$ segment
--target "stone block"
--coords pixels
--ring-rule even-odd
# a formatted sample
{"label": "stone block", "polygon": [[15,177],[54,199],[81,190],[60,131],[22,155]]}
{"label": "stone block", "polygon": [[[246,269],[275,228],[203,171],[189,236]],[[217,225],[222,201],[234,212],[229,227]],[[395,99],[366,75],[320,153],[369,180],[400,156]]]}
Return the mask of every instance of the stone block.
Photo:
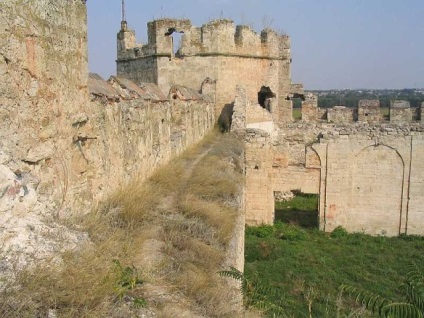
{"label": "stone block", "polygon": [[354,109],[343,106],[334,106],[333,108],[329,108],[327,111],[327,121],[330,123],[352,123],[354,120]]}
{"label": "stone block", "polygon": [[392,100],[390,103],[390,121],[395,123],[410,122],[412,119],[412,115],[410,107],[410,103],[408,101],[400,100]]}
{"label": "stone block", "polygon": [[360,122],[373,123],[377,123],[381,121],[382,119],[379,100],[360,100],[358,106],[358,121]]}

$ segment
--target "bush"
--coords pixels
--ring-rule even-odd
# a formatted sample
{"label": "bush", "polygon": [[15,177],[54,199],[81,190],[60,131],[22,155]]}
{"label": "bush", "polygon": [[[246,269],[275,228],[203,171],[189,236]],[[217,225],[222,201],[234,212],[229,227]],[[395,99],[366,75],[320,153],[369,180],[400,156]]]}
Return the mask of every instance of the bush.
{"label": "bush", "polygon": [[286,240],[292,241],[296,241],[305,240],[307,236],[306,231],[297,226],[287,225],[279,234],[279,238]]}
{"label": "bush", "polygon": [[332,232],[330,236],[333,238],[340,238],[348,236],[348,233],[346,229],[341,226],[337,226]]}

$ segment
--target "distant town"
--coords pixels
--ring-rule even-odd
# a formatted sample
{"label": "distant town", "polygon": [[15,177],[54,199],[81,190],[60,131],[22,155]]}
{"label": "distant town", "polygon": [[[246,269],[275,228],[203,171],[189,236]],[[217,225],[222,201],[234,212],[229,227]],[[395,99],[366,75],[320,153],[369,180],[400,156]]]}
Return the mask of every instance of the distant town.
{"label": "distant town", "polygon": [[[420,107],[422,102],[424,102],[424,88],[413,88],[411,89],[342,89],[320,90],[312,90],[306,91],[318,95],[318,103],[319,107],[324,108],[339,106],[355,107],[358,105],[358,101],[362,99],[379,99],[381,107],[390,107],[390,100],[405,100],[410,102],[411,107]],[[299,104],[295,103],[295,108]]]}

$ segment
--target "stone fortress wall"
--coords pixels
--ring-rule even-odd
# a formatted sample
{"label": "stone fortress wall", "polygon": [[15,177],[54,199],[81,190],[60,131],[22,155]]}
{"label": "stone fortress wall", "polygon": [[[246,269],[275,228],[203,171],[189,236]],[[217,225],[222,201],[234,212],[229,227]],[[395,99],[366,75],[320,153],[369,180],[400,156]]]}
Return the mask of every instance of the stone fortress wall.
{"label": "stone fortress wall", "polygon": [[411,109],[408,102],[395,100],[391,103],[389,120],[381,116],[379,100],[362,100],[356,109],[339,106],[328,109],[318,109],[316,96],[310,95],[302,96],[302,120],[297,122],[277,122],[274,116],[255,103],[250,102],[243,89],[239,89],[237,95],[232,129],[244,135],[246,143],[246,220],[248,224],[274,223],[274,196],[295,190],[319,195],[319,225],[322,230],[331,231],[339,225],[352,232],[362,232],[381,235],[424,234],[424,166],[422,160],[424,153],[424,132],[423,113],[424,105],[419,109]]}
{"label": "stone fortress wall", "polygon": [[[275,101],[279,111],[274,113],[282,120],[288,117],[290,104],[286,97],[296,92],[299,87],[291,83],[291,67],[290,38],[286,35],[282,35],[270,29],[264,29],[260,35],[247,26],[235,26],[232,20],[214,20],[200,27],[193,26],[189,20],[160,19],[148,23],[148,44],[137,44],[135,40],[135,32],[128,28],[126,21],[122,22],[121,29],[118,34],[117,55],[117,74],[136,82],[151,82],[157,84],[163,91],[167,91],[171,86],[178,84],[200,90],[200,84],[206,77],[215,81],[216,88],[217,116],[224,105],[233,103],[234,94],[237,84],[243,86],[251,100],[257,100],[257,95],[262,86],[268,86],[276,96]],[[172,35],[166,35],[170,28],[183,32],[180,49],[174,53]]]}
{"label": "stone fortress wall", "polygon": [[109,193],[131,178],[146,179],[160,166],[171,160],[189,146],[199,141],[213,128],[215,121],[215,105],[212,98],[181,86],[172,87],[169,97],[165,95],[154,85],[148,83],[137,85],[119,77],[113,77],[107,82],[94,74],[88,75],[87,54],[86,6],[82,0],[44,0],[28,1],[8,0],[0,3],[0,150],[0,268],[15,257],[23,263],[31,257],[45,258],[64,248],[71,248],[86,238],[81,233],[73,232],[59,224],[58,220],[81,212],[85,213],[98,204]]}
{"label": "stone fortress wall", "polygon": [[[16,255],[43,257],[63,248],[54,238],[58,237],[69,246],[83,239],[77,232],[65,231],[55,220],[92,208],[111,191],[134,176],[146,179],[156,169],[202,138],[212,128],[221,109],[226,105],[233,105],[232,130],[242,134],[246,140],[246,218],[249,224],[272,223],[274,219],[274,193],[295,190],[319,194],[320,227],[328,232],[340,224],[351,231],[363,231],[374,234],[424,234],[424,170],[421,162],[424,152],[422,110],[412,110],[402,101],[393,102],[388,123],[381,117],[377,101],[362,101],[357,110],[336,107],[328,110],[318,109],[316,96],[304,94],[302,85],[290,83],[290,39],[271,30],[265,30],[259,35],[246,26],[235,26],[231,20],[217,20],[196,28],[187,20],[158,20],[149,23],[149,42],[144,45],[135,43],[135,34],[123,20],[118,36],[118,75],[106,81],[93,73],[88,77],[86,31],[86,7],[81,0],[33,1],[1,1],[0,19],[0,120],[0,238],[7,256]],[[171,27],[184,32],[180,50],[176,54],[172,49],[172,36],[165,35]],[[303,98],[301,122],[292,122],[292,100],[295,96]],[[273,92],[263,98],[264,105],[257,105],[263,86]]]}

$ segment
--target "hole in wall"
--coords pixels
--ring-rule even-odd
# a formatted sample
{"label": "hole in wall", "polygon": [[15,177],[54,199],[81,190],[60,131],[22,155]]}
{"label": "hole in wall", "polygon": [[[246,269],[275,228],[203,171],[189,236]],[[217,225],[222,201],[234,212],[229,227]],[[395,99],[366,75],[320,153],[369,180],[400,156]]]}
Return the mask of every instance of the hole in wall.
{"label": "hole in wall", "polygon": [[181,56],[180,51],[182,44],[182,39],[183,33],[175,32],[172,35],[173,50],[174,56],[178,57]]}
{"label": "hole in wall", "polygon": [[313,194],[303,193],[298,190],[292,190],[286,192],[274,191],[275,206],[274,217],[275,222],[279,221],[284,223],[293,224],[306,228],[319,228],[319,215],[318,210],[319,194]]}
{"label": "hole in wall", "polygon": [[290,100],[292,100],[292,116],[295,121],[303,119],[302,118],[302,98],[300,97],[294,97]]}
{"label": "hole in wall", "polygon": [[269,111],[270,111],[270,99],[276,97],[276,94],[272,92],[272,90],[267,86],[262,86],[259,92],[258,93],[258,104],[265,109]]}

